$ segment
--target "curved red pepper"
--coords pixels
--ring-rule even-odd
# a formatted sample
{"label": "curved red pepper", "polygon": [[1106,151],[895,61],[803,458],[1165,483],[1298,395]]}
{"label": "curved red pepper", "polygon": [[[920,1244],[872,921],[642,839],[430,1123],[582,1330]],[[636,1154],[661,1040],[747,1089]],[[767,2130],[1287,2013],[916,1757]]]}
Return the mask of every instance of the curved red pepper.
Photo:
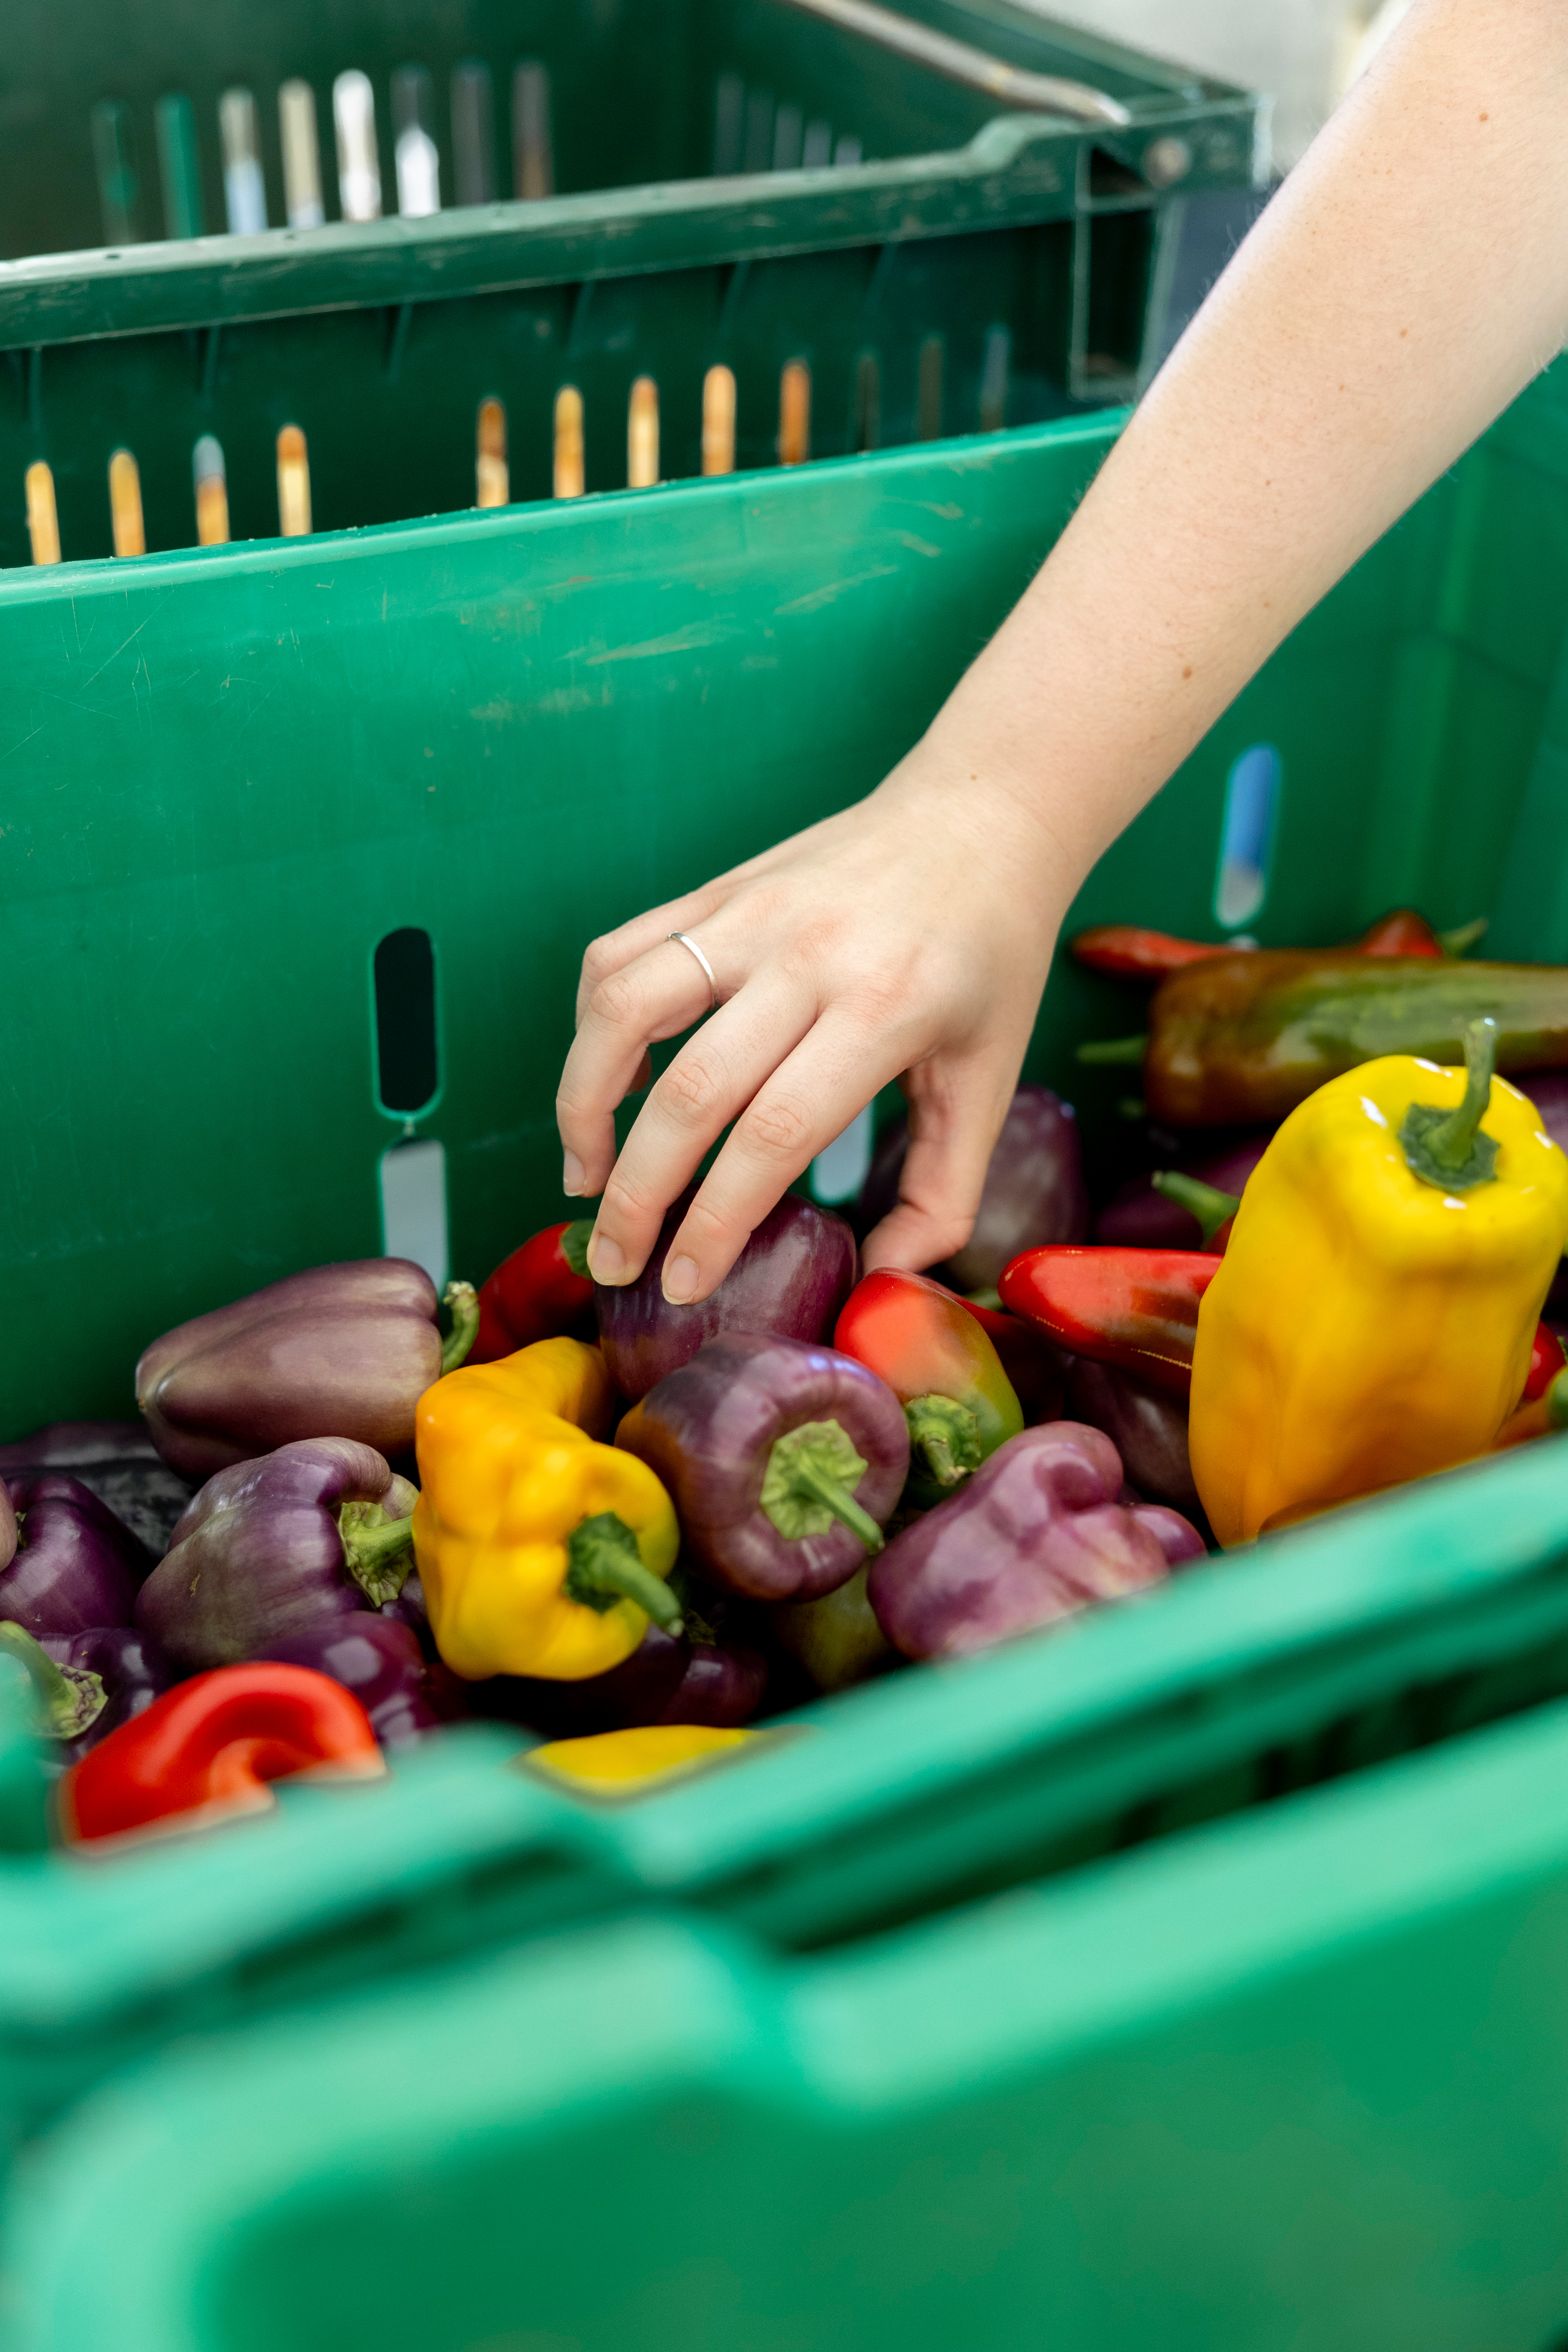
{"label": "curved red pepper", "polygon": [[1025,1426],[1020,1401],[982,1323],[952,1292],[921,1276],[886,1266],[865,1276],[849,1295],[834,1330],[833,1346],[879,1375],[904,1407],[912,1443],[939,1486],[950,1486]]}
{"label": "curved red pepper", "polygon": [[580,1220],[550,1226],[528,1239],[494,1271],[479,1290],[479,1328],[468,1360],[477,1363],[496,1360],[544,1339],[557,1336],[595,1338],[594,1286],[586,1270],[585,1246],[593,1230],[592,1220]]}
{"label": "curved red pepper", "polygon": [[1185,1397],[1190,1391],[1192,1358],[1199,1302],[1218,1269],[1220,1259],[1207,1253],[1126,1247],[1051,1245],[1023,1253],[1005,1272],[999,1287],[1005,1307],[1037,1324],[1068,1352],[1132,1370],[1166,1392]]}
{"label": "curved red pepper", "polygon": [[273,1802],[268,1782],[307,1771],[353,1777],[374,1776],[385,1769],[364,1707],[342,1684],[310,1669],[279,1662],[256,1662],[211,1670],[176,1685],[89,1750],[62,1779],[59,1792],[60,1822],[68,1840],[88,1842],[148,1829],[175,1817],[213,1817],[264,1809]]}
{"label": "curved red pepper", "polygon": [[1544,1396],[1559,1372],[1568,1366],[1568,1360],[1560,1339],[1548,1325],[1542,1321],[1538,1326],[1532,1349],[1530,1366],[1521,1397],[1521,1403],[1531,1403]]}
{"label": "curved red pepper", "polygon": [[[1070,941],[1073,956],[1089,969],[1115,977],[1157,981],[1187,965],[1235,951],[1232,941],[1195,942],[1146,928],[1129,925],[1101,925],[1086,929]],[[1425,918],[1410,908],[1398,908],[1377,919],[1355,943],[1363,953],[1375,958],[1415,957],[1439,959],[1457,950],[1451,941],[1447,946]],[[1468,931],[1453,935],[1453,940],[1469,942]]]}

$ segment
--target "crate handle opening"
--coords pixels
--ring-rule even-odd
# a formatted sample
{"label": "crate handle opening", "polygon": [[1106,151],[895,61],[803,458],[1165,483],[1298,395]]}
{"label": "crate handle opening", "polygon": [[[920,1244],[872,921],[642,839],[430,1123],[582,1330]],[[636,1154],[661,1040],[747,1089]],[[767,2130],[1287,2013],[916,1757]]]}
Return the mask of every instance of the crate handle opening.
{"label": "crate handle opening", "polygon": [[1273,745],[1259,742],[1239,754],[1228,775],[1214,898],[1215,919],[1223,929],[1235,929],[1251,920],[1262,908],[1268,893],[1278,822],[1282,773],[1280,754]]}
{"label": "crate handle opening", "polygon": [[426,1109],[437,1094],[439,1079],[437,1034],[434,950],[429,932],[419,927],[403,927],[384,936],[374,952],[374,974],[377,1088],[381,1108],[393,1116],[412,1117]]}
{"label": "crate handle opening", "polygon": [[216,437],[209,434],[199,436],[193,448],[193,473],[198,545],[205,546],[226,544],[230,538],[226,463],[223,449]]}
{"label": "crate handle opening", "polygon": [[434,1138],[422,1138],[395,1144],[381,1157],[379,1174],[384,1255],[410,1260],[425,1268],[438,1294],[445,1289],[450,1269],[445,1151],[442,1143]]}
{"label": "crate handle opening", "polygon": [[721,363],[710,367],[704,376],[702,394],[701,465],[703,476],[726,476],[734,470],[736,397],[735,375],[729,367]]}
{"label": "crate handle opening", "polygon": [[507,422],[505,405],[499,398],[489,397],[480,403],[477,416],[476,505],[479,508],[503,507],[510,502],[510,478],[507,450]]}

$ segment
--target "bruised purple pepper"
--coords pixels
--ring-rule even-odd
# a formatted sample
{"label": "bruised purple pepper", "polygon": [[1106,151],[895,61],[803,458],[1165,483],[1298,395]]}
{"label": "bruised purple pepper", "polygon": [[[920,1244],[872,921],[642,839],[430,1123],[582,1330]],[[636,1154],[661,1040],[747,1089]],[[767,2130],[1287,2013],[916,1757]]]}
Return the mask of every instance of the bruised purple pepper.
{"label": "bruised purple pepper", "polygon": [[55,1663],[70,1673],[96,1675],[102,1686],[105,1703],[100,1713],[75,1738],[60,1742],[60,1761],[74,1761],[107,1735],[142,1711],[176,1679],[172,1666],[153,1637],[131,1626],[95,1627],[62,1641],[48,1640],[41,1645]]}
{"label": "bruised purple pepper", "polygon": [[384,1747],[421,1738],[449,1718],[450,1708],[437,1702],[430,1672],[414,1629],[381,1614],[362,1610],[358,1613],[326,1620],[261,1646],[253,1655],[302,1665],[329,1675],[354,1694],[364,1707],[378,1743]]}
{"label": "bruised purple pepper", "polygon": [[[1026,1248],[1050,1244],[1075,1244],[1088,1237],[1089,1211],[1079,1125],[1075,1108],[1043,1086],[1026,1085],[1016,1089],[992,1154],[970,1239],[939,1271],[940,1277],[961,1293],[994,1289],[1007,1264]],[[900,1121],[883,1138],[858,1204],[858,1227],[864,1235],[896,1206],[900,1179],[908,1144],[907,1123]]]}
{"label": "bruised purple pepper", "polygon": [[413,1447],[416,1400],[441,1374],[461,1361],[478,1328],[478,1297],[468,1283],[447,1286],[454,1328],[445,1346],[437,1326],[437,1294],[424,1269],[402,1258],[380,1258],[318,1267],[295,1275],[168,1332],[147,1349],[136,1368],[136,1400],[161,1454],[177,1472],[196,1479],[290,1443],[331,1436],[350,1439],[392,1455]]}
{"label": "bruised purple pepper", "polygon": [[1123,1468],[1115,1448],[1101,1432],[1079,1423],[1061,1422],[1025,1431],[997,1450],[962,1490],[896,1536],[871,1566],[868,1589],[878,1620],[897,1648],[913,1659],[953,1656],[982,1650],[1160,1582],[1181,1559],[1203,1554],[1202,1538],[1173,1512],[1121,1504]]}
{"label": "bruised purple pepper", "polygon": [[43,1472],[12,1475],[5,1483],[17,1528],[17,1544],[8,1565],[0,1573],[0,1618],[20,1624],[37,1639],[67,1637],[93,1627],[129,1624],[138,1591],[153,1565],[153,1555],[87,1486],[68,1474]]}
{"label": "bruised purple pepper", "polygon": [[903,1409],[891,1389],[864,1365],[826,1347],[793,1339],[730,1332],[658,1383],[622,1422],[615,1442],[650,1464],[670,1492],[691,1557],[705,1576],[726,1589],[763,1600],[811,1599],[846,1582],[864,1559],[882,1546],[881,1526],[896,1506],[908,1472],[910,1443]]}
{"label": "bruised purple pepper", "polygon": [[1074,1420],[1099,1429],[1111,1440],[1122,1460],[1125,1476],[1141,1494],[1194,1517],[1202,1510],[1190,1466],[1188,1445],[1188,1410],[1185,1401],[1156,1388],[1120,1367],[1075,1358],[1068,1376],[1067,1410]]}
{"label": "bruised purple pepper", "polygon": [[313,1625],[373,1609],[395,1597],[412,1563],[410,1515],[417,1494],[373,1448],[344,1438],[331,1437],[286,1444],[272,1454],[221,1470],[207,1481],[174,1529],[170,1551],[142,1588],[133,1622],[156,1636],[177,1666],[190,1672],[243,1661]]}
{"label": "bruised purple pepper", "polygon": [[662,1297],[661,1277],[665,1258],[695,1193],[694,1186],[682,1194],[667,1215],[653,1252],[638,1281],[618,1288],[595,1284],[595,1296],[601,1345],[613,1384],[634,1403],[720,1334],[739,1330],[814,1342],[831,1330],[857,1276],[857,1251],[853,1234],[843,1219],[795,1195],[786,1194],[754,1230],[732,1269],[707,1300],[696,1306],[673,1306]]}

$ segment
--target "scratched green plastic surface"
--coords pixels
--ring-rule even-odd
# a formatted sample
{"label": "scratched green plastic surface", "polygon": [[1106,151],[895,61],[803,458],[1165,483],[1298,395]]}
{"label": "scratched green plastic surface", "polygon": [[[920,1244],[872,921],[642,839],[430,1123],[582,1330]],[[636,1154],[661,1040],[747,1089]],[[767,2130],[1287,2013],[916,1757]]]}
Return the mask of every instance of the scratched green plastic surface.
{"label": "scratched green plastic surface", "polygon": [[1561,2156],[1568,2084],[1568,1712],[1560,1706],[1345,1783],[854,1949],[781,1963],[754,1941],[691,1916],[649,1912],[175,2055],[114,2085],[65,2123],[23,2184],[5,2247],[16,2352],[1553,2352],[1568,2326],[1568,2179]]}
{"label": "scratched green plastic surface", "polygon": [[[60,9],[8,11],[0,36],[0,251],[47,257],[0,267],[0,564],[27,562],[22,476],[40,457],[52,467],[66,556],[111,552],[107,463],[122,444],[138,457],[148,546],[176,548],[195,540],[192,446],[212,433],[226,451],[233,535],[264,537],[277,530],[276,434],[288,423],[306,432],[317,528],[361,525],[473,505],[477,406],[491,396],[506,404],[513,498],[551,494],[552,403],[568,381],[584,395],[588,487],[625,484],[628,389],[645,373],[659,385],[663,477],[700,473],[701,383],[712,363],[735,372],[737,463],[774,464],[782,366],[803,359],[812,370],[811,450],[820,457],[1043,418],[1129,396],[1157,344],[1177,205],[1189,192],[1247,185],[1265,164],[1256,99],[1040,18],[1011,0],[920,0],[911,14],[1007,62],[1092,83],[1130,106],[1131,129],[1100,133],[1058,117],[999,116],[997,103],[774,0],[405,0],[260,9],[231,0],[65,0]],[[500,197],[512,195],[507,108],[512,63],[534,57],[550,68],[558,196],[355,226],[336,224],[331,82],[354,65],[374,84],[384,205],[395,205],[389,76],[408,61],[431,71],[445,203],[456,191],[447,93],[452,68],[478,58],[494,82]],[[127,245],[102,226],[88,121],[94,102],[124,107],[140,236],[163,235],[153,122],[161,96],[189,97],[206,225],[224,226],[216,100],[231,84],[256,95],[269,220],[284,220],[276,91],[290,74],[314,88],[329,227]],[[738,73],[771,142],[775,103],[860,139],[867,161],[848,167],[714,179],[717,87]],[[1191,161],[1174,185],[1144,173],[1150,149],[1177,139]],[[990,338],[1010,341],[1002,377]]]}
{"label": "scratched green plastic surface", "polygon": [[[379,1248],[378,1163],[403,1131],[374,1102],[370,960],[385,931],[422,924],[436,943],[442,1084],[416,1129],[447,1147],[454,1265],[482,1273],[522,1233],[562,1212],[550,1102],[585,938],[865,790],[911,741],[1069,515],[1116,428],[1076,423],[813,469],[343,537],[17,574],[0,582],[0,636],[9,654],[0,889],[8,913],[0,1048],[8,1107],[0,1165],[1,1437],[58,1417],[128,1412],[134,1356],[160,1328],[299,1265]],[[1568,1689],[1568,1495],[1559,1446],[1544,1446],[1193,1573],[1159,1599],[951,1669],[919,1671],[827,1703],[721,1769],[615,1812],[578,1803],[508,1768],[509,1741],[478,1731],[437,1740],[377,1790],[293,1792],[268,1823],[94,1865],[21,1853],[0,1862],[0,2130],[13,2146],[110,2067],[161,2040],[668,1895],[781,1952],[833,1948],[1269,1799]],[[1262,739],[1280,748],[1285,792],[1264,939],[1334,939],[1406,897],[1448,924],[1491,908],[1503,950],[1568,956],[1561,781],[1568,709],[1552,692],[1568,608],[1568,416],[1557,375],[1539,384],[1301,629],[1089,882],[1074,919],[1123,916],[1208,931],[1225,780],[1238,751]],[[1128,1026],[1124,996],[1066,969],[1054,979],[1029,1066],[1073,1088],[1098,1134],[1111,1103],[1078,1085],[1073,1043]]]}

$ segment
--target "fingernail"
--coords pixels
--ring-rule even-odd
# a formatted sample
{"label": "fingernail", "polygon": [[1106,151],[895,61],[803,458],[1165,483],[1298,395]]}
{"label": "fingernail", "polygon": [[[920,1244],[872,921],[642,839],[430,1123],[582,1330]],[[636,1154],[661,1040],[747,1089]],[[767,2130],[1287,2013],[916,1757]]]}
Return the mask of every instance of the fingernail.
{"label": "fingernail", "polygon": [[623,1250],[614,1240],[595,1234],[590,1240],[587,1254],[590,1273],[596,1281],[605,1285],[614,1285],[622,1278],[626,1263]]}
{"label": "fingernail", "polygon": [[663,1270],[662,1282],[663,1296],[668,1304],[683,1305],[690,1302],[698,1286],[699,1270],[696,1262],[689,1256],[683,1255],[668,1261]]}
{"label": "fingernail", "polygon": [[567,1150],[563,1155],[563,1192],[570,1197],[577,1197],[583,1192],[584,1175],[583,1164],[574,1152]]}

